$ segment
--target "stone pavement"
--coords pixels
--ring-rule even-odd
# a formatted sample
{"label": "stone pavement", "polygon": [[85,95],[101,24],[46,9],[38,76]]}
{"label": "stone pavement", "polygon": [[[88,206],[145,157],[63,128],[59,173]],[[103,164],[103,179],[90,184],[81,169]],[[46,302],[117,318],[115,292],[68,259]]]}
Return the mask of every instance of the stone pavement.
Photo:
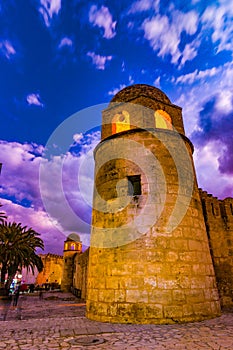
{"label": "stone pavement", "polygon": [[[157,350],[212,349],[214,350],[233,349],[233,312],[225,312],[221,317],[205,321],[186,324],[162,325],[146,325],[116,324],[102,323],[89,320],[85,318],[85,305],[69,293],[46,293],[43,300],[39,300],[38,295],[32,295],[20,296],[18,309],[10,308],[7,315],[6,321],[0,321],[0,349],[18,350],[77,349],[87,349],[126,350],[130,349],[139,350],[145,350],[150,349]],[[0,315],[3,310],[0,305]]]}

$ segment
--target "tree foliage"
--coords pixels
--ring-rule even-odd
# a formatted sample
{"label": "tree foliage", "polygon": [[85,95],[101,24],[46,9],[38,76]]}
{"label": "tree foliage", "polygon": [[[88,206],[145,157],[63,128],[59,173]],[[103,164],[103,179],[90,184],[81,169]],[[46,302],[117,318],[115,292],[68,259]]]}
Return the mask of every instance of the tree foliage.
{"label": "tree foliage", "polygon": [[[0,224],[2,224],[7,217],[5,213],[6,212],[0,211]],[[2,206],[2,204],[0,204],[0,209]]]}
{"label": "tree foliage", "polygon": [[17,271],[19,271],[25,266],[28,270],[31,269],[33,274],[36,266],[39,272],[43,270],[43,264],[41,259],[36,253],[36,249],[39,248],[44,249],[44,244],[38,233],[31,228],[27,228],[26,226],[22,226],[21,223],[9,222],[3,221],[0,225],[0,253],[1,275],[1,284],[4,284],[6,275],[8,275],[7,281],[5,285],[5,289],[9,290],[12,281]]}

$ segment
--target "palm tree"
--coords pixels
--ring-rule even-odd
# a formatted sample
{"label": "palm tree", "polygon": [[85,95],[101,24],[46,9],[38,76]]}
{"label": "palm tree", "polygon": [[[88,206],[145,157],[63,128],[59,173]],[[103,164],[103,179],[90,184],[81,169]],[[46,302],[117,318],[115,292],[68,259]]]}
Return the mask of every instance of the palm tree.
{"label": "palm tree", "polygon": [[[19,271],[25,266],[27,270],[31,269],[34,275],[34,268],[36,267],[40,273],[43,268],[43,264],[41,259],[36,253],[36,248],[44,249],[44,245],[42,239],[38,237],[40,233],[38,233],[31,228],[27,228],[26,226],[22,227],[21,223],[9,223],[5,221],[0,225],[0,253],[1,275],[1,285],[8,292],[13,279],[17,271]],[[6,273],[8,276],[7,281],[4,286],[5,281]]]}
{"label": "palm tree", "polygon": [[[4,221],[7,217],[6,218],[5,212],[0,211],[0,224],[4,222]],[[4,205],[0,204],[0,208]]]}

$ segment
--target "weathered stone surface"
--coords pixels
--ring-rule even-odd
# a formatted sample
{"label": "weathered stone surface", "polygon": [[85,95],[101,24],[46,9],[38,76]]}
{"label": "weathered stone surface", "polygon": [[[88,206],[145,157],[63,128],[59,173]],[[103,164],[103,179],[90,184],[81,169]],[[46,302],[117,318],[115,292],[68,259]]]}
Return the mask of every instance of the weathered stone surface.
{"label": "weathered stone surface", "polygon": [[233,253],[232,249],[233,235],[233,198],[227,198],[223,200],[219,200],[206,192],[200,189],[200,194],[202,201],[203,209],[209,241],[212,257],[214,264],[221,304],[224,307],[233,307]]}
{"label": "weathered stone surface", "polygon": [[[184,135],[181,109],[171,104],[168,98],[158,89],[142,85],[122,90],[103,113],[102,140],[95,150],[95,185],[92,219],[92,230],[88,272],[87,316],[91,319],[107,322],[140,323],[169,323],[195,321],[217,316],[220,311],[214,271],[208,244],[208,240],[192,157],[192,144]],[[129,184],[131,176],[136,176],[140,181],[140,191],[130,196]],[[167,124],[165,119],[158,122],[156,115],[157,110],[171,120],[172,126]]]}

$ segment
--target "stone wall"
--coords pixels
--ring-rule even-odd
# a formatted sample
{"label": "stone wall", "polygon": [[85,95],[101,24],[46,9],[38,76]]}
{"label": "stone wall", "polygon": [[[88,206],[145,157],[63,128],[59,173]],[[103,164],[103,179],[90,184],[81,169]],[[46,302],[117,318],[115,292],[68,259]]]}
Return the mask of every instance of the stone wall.
{"label": "stone wall", "polygon": [[85,300],[86,299],[87,287],[87,277],[88,269],[89,251],[89,247],[84,253],[76,255],[74,259],[73,281],[73,287],[77,289],[81,290],[81,298]]}
{"label": "stone wall", "polygon": [[202,200],[203,210],[210,247],[212,257],[217,280],[217,283],[220,296],[221,304],[224,307],[233,307],[233,198],[227,198],[223,200],[219,200],[201,189],[200,190],[200,195]]}
{"label": "stone wall", "polygon": [[74,266],[74,261],[75,255],[79,254],[77,252],[69,251],[68,252],[64,252],[63,258],[64,264],[63,270],[61,283],[61,287],[62,291],[66,292],[70,292],[71,290],[72,285],[73,281]]}
{"label": "stone wall", "polygon": [[[221,306],[224,307],[233,307],[233,198],[227,198],[223,200],[220,200],[199,188],[201,198],[204,216],[208,237],[210,250],[214,265],[218,288],[220,296]],[[85,253],[75,258],[74,265],[73,286],[78,289],[82,290],[82,298],[86,300],[87,269],[89,254],[89,248]],[[138,275],[140,276],[144,274],[144,270],[141,265],[138,270]],[[165,244],[165,239],[159,238],[160,245]],[[203,268],[202,266],[198,265],[194,269]],[[174,252],[170,252],[170,258],[171,259]],[[169,290],[164,294],[169,295]],[[110,275],[109,285],[112,279]],[[141,254],[143,259],[143,251]]]}
{"label": "stone wall", "polygon": [[40,254],[40,256],[42,260],[44,266],[42,272],[38,273],[35,283],[41,285],[47,283],[52,283],[56,282],[61,285],[62,274],[63,268],[63,257],[55,254],[47,253],[49,254]]}

